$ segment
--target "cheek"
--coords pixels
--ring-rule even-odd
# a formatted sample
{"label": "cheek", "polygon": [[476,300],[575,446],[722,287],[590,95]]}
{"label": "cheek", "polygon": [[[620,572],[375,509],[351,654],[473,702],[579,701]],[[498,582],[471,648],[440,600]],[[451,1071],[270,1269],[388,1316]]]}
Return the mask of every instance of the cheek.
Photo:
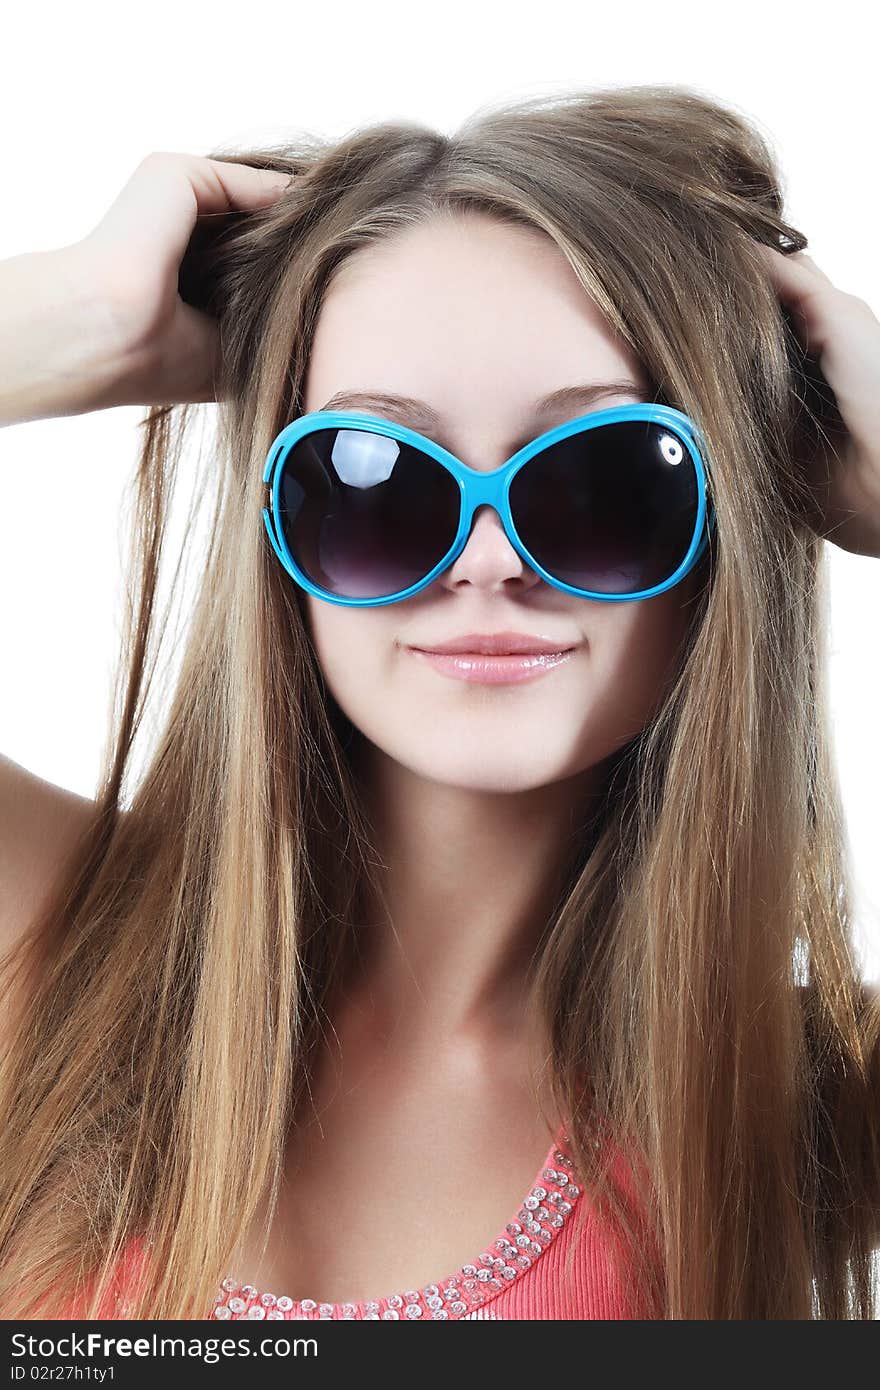
{"label": "cheek", "polygon": [[341,645],[355,635],[349,630],[350,616],[344,608],[324,602],[307,594],[305,598],[306,625],[315,650],[318,663],[328,678],[336,671],[337,653]]}
{"label": "cheek", "polygon": [[304,616],[317,659],[329,689],[347,713],[359,702],[369,701],[380,692],[385,654],[394,648],[382,608],[370,610],[347,608],[341,605],[327,603],[305,594]]}
{"label": "cheek", "polygon": [[682,605],[682,598],[674,589],[656,598],[626,605],[627,612],[615,612],[595,631],[591,656],[596,665],[597,685],[605,698],[611,699],[626,716],[627,724],[649,718],[662,700],[665,688],[676,667],[692,611]]}

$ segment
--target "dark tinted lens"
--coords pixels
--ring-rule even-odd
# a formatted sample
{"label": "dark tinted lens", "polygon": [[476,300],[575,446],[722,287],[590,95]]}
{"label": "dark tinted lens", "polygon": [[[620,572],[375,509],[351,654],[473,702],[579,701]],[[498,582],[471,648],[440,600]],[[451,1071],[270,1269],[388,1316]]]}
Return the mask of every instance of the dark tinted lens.
{"label": "dark tinted lens", "polygon": [[453,476],[429,455],[393,438],[365,430],[334,428],[310,432],[292,447],[283,466],[280,490],[280,525],[292,556],[307,578],[330,593],[349,598],[380,598],[401,592],[425,577],[450,549],[457,533],[460,509],[459,491]]}
{"label": "dark tinted lens", "polygon": [[632,593],[653,588],[672,576],[684,558],[694,533],[699,495],[696,468],[684,440],[658,422],[619,421],[574,434],[534,456],[517,472],[510,487],[510,502],[515,528],[525,546],[544,569],[572,587],[610,594]]}

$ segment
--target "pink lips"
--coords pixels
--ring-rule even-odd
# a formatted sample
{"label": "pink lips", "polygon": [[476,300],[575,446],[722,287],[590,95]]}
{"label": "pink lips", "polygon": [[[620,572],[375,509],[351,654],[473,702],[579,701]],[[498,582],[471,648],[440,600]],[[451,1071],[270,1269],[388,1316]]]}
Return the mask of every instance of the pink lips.
{"label": "pink lips", "polygon": [[409,647],[414,654],[443,674],[461,680],[492,684],[518,683],[539,677],[569,659],[573,655],[574,645],[563,640],[510,632],[491,634],[469,634],[441,643],[433,643],[430,648]]}

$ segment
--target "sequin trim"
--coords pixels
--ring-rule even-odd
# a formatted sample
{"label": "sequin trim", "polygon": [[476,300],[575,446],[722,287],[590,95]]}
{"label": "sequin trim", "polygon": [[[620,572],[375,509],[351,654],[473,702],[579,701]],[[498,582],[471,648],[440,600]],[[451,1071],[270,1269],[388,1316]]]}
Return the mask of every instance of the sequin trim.
{"label": "sequin trim", "polygon": [[573,1162],[563,1147],[568,1137],[560,1131],[550,1147],[535,1182],[523,1200],[515,1218],[478,1258],[444,1279],[419,1289],[393,1293],[381,1299],[358,1302],[331,1303],[260,1292],[253,1286],[229,1277],[223,1280],[208,1318],[215,1320],[449,1320],[497,1317],[484,1307],[528,1272],[559,1234],[574,1209],[582,1190],[573,1180]]}

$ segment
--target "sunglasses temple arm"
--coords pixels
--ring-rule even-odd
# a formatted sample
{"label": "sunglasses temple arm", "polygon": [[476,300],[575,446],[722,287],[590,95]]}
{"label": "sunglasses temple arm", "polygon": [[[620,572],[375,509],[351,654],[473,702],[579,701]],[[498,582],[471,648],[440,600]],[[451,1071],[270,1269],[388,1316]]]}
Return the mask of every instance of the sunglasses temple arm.
{"label": "sunglasses temple arm", "polygon": [[701,558],[707,546],[710,532],[715,527],[715,515],[714,508],[710,508],[699,546],[694,558],[694,564]]}
{"label": "sunglasses temple arm", "polygon": [[287,569],[287,563],[277,542],[271,517],[268,509],[264,507],[262,513],[266,529],[271,543],[277,557],[285,569]]}

